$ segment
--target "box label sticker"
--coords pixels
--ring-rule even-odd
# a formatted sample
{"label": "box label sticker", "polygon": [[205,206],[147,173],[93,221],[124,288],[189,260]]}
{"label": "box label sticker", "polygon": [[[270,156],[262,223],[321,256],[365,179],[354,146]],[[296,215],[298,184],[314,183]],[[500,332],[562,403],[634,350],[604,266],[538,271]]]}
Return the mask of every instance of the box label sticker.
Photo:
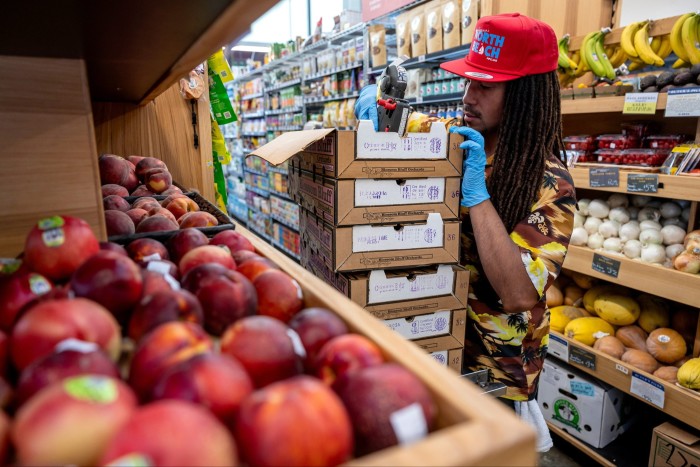
{"label": "box label sticker", "polygon": [[630,389],[630,393],[635,395],[660,408],[663,409],[665,400],[665,390],[663,385],[643,375],[633,371],[632,374]]}
{"label": "box label sticker", "polygon": [[390,422],[399,443],[400,444],[408,444],[419,440],[425,437],[428,432],[427,424],[425,418],[421,405],[416,402],[394,412],[390,416]]}
{"label": "box label sticker", "polygon": [[398,180],[390,179],[377,180],[373,179],[359,179],[355,181],[355,194],[354,205],[359,207],[370,206],[383,206],[434,203],[445,201],[445,178],[430,178],[428,179],[412,179],[406,180],[399,184]]}
{"label": "box label sticker", "polygon": [[658,192],[658,174],[633,174],[629,173],[627,180],[627,192],[656,193]]}
{"label": "box label sticker", "polygon": [[448,351],[444,350],[446,351],[439,351],[431,353],[430,352],[431,357],[435,360],[442,366],[447,366],[448,361]]}
{"label": "box label sticker", "polygon": [[387,277],[383,270],[374,270],[370,272],[368,280],[368,304],[372,304],[403,300],[412,300],[422,298],[433,297],[452,293],[454,281],[454,270],[449,266],[441,265],[435,274],[417,274],[412,276]]}
{"label": "box label sticker", "polygon": [[619,168],[615,167],[611,167],[609,168],[589,168],[589,187],[619,187]]}
{"label": "box label sticker", "polygon": [[446,128],[443,124],[435,123],[431,125],[429,133],[409,133],[404,137],[400,137],[398,133],[386,132],[375,132],[372,122],[365,120],[361,120],[358,125],[357,136],[357,159],[447,159],[447,145],[448,137]]}
{"label": "box label sticker", "polygon": [[406,318],[399,318],[382,321],[386,326],[400,334],[403,337],[410,340],[447,334],[449,334],[452,312],[448,310],[442,310],[437,312],[425,315],[414,316]]}
{"label": "box label sticker", "polygon": [[557,421],[563,424],[571,427],[578,431],[581,431],[579,424],[581,417],[578,410],[575,405],[566,399],[557,399],[553,405],[553,409],[552,418]]}
{"label": "box label sticker", "polygon": [[573,379],[570,383],[571,387],[571,391],[573,394],[586,396],[593,397],[595,396],[595,390],[593,385],[589,383],[580,381],[573,381]]}
{"label": "box label sticker", "polygon": [[616,370],[617,370],[625,374],[625,375],[629,374],[629,372],[628,368],[618,363],[617,362],[615,366]]}
{"label": "box label sticker", "polygon": [[569,357],[569,347],[568,342],[564,339],[551,333],[550,332],[548,348],[548,353],[552,355],[565,361],[568,361]]}
{"label": "box label sticker", "polygon": [[568,361],[582,366],[590,370],[595,371],[596,369],[596,355],[593,353],[576,346],[571,346],[570,348]]}
{"label": "box label sticker", "polygon": [[409,224],[394,226],[373,226],[369,225],[353,226],[352,231],[353,244],[352,249],[353,253],[395,250],[403,250],[423,248],[437,248],[443,246],[443,232],[444,226],[440,214],[430,213],[426,224]]}

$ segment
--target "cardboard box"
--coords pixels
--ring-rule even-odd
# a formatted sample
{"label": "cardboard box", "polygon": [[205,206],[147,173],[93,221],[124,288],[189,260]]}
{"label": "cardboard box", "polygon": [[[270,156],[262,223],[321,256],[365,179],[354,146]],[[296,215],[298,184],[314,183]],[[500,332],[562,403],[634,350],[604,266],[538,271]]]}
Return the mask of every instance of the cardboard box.
{"label": "cardboard box", "polygon": [[461,375],[462,373],[462,362],[463,348],[459,348],[455,349],[431,352],[428,354],[432,357],[440,364],[443,366],[446,366]]}
{"label": "cardboard box", "polygon": [[566,364],[554,359],[546,359],[544,364],[539,383],[538,402],[545,419],[575,437],[596,448],[602,448],[611,442],[628,429],[633,420],[631,416],[632,410],[630,398],[625,393]]}
{"label": "cardboard box", "polygon": [[441,336],[422,338],[411,341],[424,350],[429,353],[448,350],[463,348],[464,344],[466,329],[466,323],[467,319],[466,308],[459,310],[454,310],[452,317],[451,329],[450,334]]}
{"label": "cardboard box", "polygon": [[387,179],[365,179],[337,180],[309,172],[292,170],[289,174],[290,195],[299,205],[334,226],[366,224],[378,224],[426,221],[429,213],[439,213],[443,219],[457,219],[459,215],[459,204],[461,180],[459,177],[443,178]]}
{"label": "cardboard box", "polygon": [[381,320],[388,328],[393,330],[408,340],[416,342],[423,342],[429,339],[435,339],[443,337],[453,339],[457,345],[451,345],[434,350],[450,350],[450,349],[464,346],[466,319],[466,309],[460,309],[458,310],[442,310],[432,313],[386,320]]}
{"label": "cardboard box", "polygon": [[394,133],[375,132],[371,122],[360,120],[357,131],[343,131],[328,129],[297,131],[284,133],[251,153],[277,165],[291,158],[289,170],[302,170],[339,179],[372,178],[415,178],[438,177],[460,177],[462,172],[463,151],[459,147],[464,138],[456,134],[448,134],[444,125],[440,123],[432,124],[430,133],[409,133],[403,138]]}
{"label": "cardboard box", "polygon": [[433,213],[428,215],[427,221],[389,225],[367,225],[334,227],[303,209],[300,216],[300,229],[302,248],[308,248],[308,254],[323,255],[323,261],[333,272],[426,266],[437,264],[456,264],[459,260],[459,221],[443,221],[439,214]]}
{"label": "cardboard box", "polygon": [[700,465],[700,434],[693,432],[689,432],[668,422],[656,427],[653,431],[649,461],[649,467],[663,466],[666,467],[676,467],[695,466]]}

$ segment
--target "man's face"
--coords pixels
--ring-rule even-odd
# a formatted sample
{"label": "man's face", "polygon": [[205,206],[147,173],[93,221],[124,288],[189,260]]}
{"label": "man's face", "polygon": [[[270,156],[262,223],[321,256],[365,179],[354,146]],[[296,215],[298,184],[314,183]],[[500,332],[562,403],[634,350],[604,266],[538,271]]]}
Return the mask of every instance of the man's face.
{"label": "man's face", "polygon": [[464,105],[464,124],[484,134],[497,134],[498,129],[501,122],[505,95],[506,83],[491,83],[466,79],[465,91],[462,101]]}

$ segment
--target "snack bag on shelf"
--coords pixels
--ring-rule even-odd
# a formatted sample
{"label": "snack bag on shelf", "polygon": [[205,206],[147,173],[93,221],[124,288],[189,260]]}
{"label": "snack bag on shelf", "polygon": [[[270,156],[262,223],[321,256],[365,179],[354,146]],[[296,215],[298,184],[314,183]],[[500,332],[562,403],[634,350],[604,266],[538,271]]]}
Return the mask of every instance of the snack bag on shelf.
{"label": "snack bag on shelf", "polygon": [[337,127],[339,128],[343,128],[347,126],[346,112],[347,100],[344,100],[339,103],[339,109],[337,115]]}
{"label": "snack bag on shelf", "polygon": [[427,44],[426,45],[426,53],[432,53],[443,50],[442,25],[442,6],[439,0],[433,0],[432,2],[425,6],[425,28]]}
{"label": "snack bag on shelf", "polygon": [[446,49],[454,48],[459,46],[461,42],[461,23],[460,19],[461,5],[461,0],[444,0],[441,7],[442,19],[443,41],[443,48]]}
{"label": "snack bag on shelf", "polygon": [[410,44],[411,44],[410,21],[410,11],[407,11],[397,16],[395,24],[397,47],[397,52],[398,56],[404,55],[410,57],[411,55],[411,49]]}
{"label": "snack bag on shelf", "polygon": [[354,110],[356,99],[347,99],[346,112],[346,116],[347,126],[353,128],[357,123],[355,116]]}
{"label": "snack bag on shelf", "polygon": [[424,8],[422,7],[417,7],[410,10],[411,51],[411,57],[418,57],[426,54],[426,46]]}
{"label": "snack bag on shelf", "polygon": [[463,46],[471,42],[477,20],[479,17],[479,0],[462,0],[461,9],[461,42]]}
{"label": "snack bag on shelf", "polygon": [[384,26],[376,24],[369,27],[371,67],[377,67],[387,65],[386,35],[386,32]]}

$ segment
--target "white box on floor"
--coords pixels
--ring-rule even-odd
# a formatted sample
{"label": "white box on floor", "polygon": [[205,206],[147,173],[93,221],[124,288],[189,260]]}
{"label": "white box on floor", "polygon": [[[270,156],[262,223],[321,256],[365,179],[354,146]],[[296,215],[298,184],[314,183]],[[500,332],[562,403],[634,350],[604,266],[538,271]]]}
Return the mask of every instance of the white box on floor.
{"label": "white box on floor", "polygon": [[544,364],[539,383],[538,402],[546,421],[552,423],[566,432],[596,448],[602,448],[614,440],[628,428],[632,422],[630,400],[625,393],[571,367],[555,359],[546,359]]}

